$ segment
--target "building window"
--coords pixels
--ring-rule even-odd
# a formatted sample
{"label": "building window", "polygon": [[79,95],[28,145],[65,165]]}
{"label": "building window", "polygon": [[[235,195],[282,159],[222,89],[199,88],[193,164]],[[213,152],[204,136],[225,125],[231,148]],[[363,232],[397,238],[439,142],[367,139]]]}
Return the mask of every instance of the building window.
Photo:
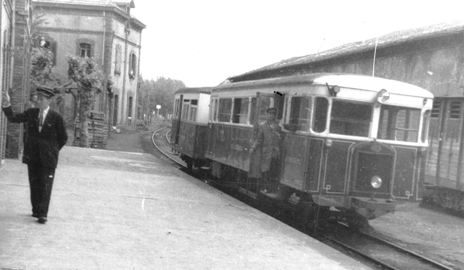
{"label": "building window", "polygon": [[449,117],[452,119],[459,119],[461,114],[461,101],[459,100],[455,101],[452,101],[450,105],[449,113]]}
{"label": "building window", "polygon": [[91,55],[91,45],[87,43],[81,43],[79,44],[80,52],[80,57],[89,57],[90,59]]}
{"label": "building window", "polygon": [[131,97],[129,97],[128,112],[128,116],[131,117],[132,117],[132,106],[133,98]]}
{"label": "building window", "polygon": [[51,65],[54,66],[56,65],[57,53],[57,42],[53,40],[49,37],[45,38],[46,37],[41,37],[41,38],[38,45],[46,50],[46,52],[52,54],[51,57],[51,61],[52,61]]}
{"label": "building window", "polygon": [[137,67],[137,57],[134,52],[130,54],[129,65],[129,78],[131,79],[135,79]]}
{"label": "building window", "polygon": [[120,75],[121,73],[121,46],[118,44],[115,49],[115,67],[114,72],[116,75]]}
{"label": "building window", "polygon": [[439,99],[434,99],[433,103],[433,107],[431,113],[431,118],[438,118],[440,114],[441,102],[441,100]]}

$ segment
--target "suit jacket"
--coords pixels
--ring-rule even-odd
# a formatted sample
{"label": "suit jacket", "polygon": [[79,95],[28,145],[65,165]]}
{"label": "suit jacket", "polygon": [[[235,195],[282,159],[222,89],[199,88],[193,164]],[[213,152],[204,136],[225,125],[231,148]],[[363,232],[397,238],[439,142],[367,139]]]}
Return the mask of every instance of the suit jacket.
{"label": "suit jacket", "polygon": [[256,150],[261,149],[260,154],[260,170],[263,172],[270,170],[271,161],[274,153],[278,157],[280,156],[281,140],[281,127],[277,124],[272,128],[267,120],[259,124],[255,133],[255,137],[252,144],[252,148]]}
{"label": "suit jacket", "polygon": [[9,121],[15,123],[26,123],[28,133],[25,141],[23,157],[23,163],[30,164],[38,163],[39,159],[43,167],[55,168],[57,167],[59,151],[66,143],[68,138],[63,118],[59,113],[49,109],[48,113],[44,121],[41,132],[39,132],[39,108],[31,108],[21,113],[14,113],[11,107],[2,108],[8,120]]}

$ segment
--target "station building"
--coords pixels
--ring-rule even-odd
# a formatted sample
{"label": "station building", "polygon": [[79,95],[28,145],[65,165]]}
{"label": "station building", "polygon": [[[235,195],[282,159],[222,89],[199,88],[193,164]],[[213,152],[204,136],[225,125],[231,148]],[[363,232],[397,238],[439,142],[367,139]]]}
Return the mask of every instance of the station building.
{"label": "station building", "polygon": [[[101,89],[107,89],[108,84],[112,86],[112,92],[102,91],[98,97],[93,109],[104,113],[109,125],[131,125],[135,123],[137,103],[137,90],[139,75],[141,49],[142,31],[146,26],[131,14],[131,9],[135,8],[134,0],[33,0],[34,12],[38,14],[46,14],[43,18],[47,21],[39,27],[40,31],[47,34],[46,40],[54,54],[53,71],[67,78],[68,63],[66,57],[68,55],[75,55],[83,57],[93,57],[104,76],[104,85]],[[74,121],[75,103],[70,93],[65,99],[64,118],[68,123]]]}
{"label": "station building", "polygon": [[288,59],[227,79],[234,82],[308,73],[325,72],[359,74],[379,77],[401,81],[413,84],[431,91],[435,97],[431,118],[431,122],[429,134],[429,147],[427,155],[426,168],[426,182],[453,190],[459,190],[464,191],[464,36],[464,21],[455,21],[419,28],[399,31],[368,40],[350,43],[319,53]]}

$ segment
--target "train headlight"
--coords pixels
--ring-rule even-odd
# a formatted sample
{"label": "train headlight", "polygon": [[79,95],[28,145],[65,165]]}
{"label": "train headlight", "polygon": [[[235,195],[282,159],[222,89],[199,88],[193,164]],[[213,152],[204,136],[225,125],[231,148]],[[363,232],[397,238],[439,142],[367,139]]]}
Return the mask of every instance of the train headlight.
{"label": "train headlight", "polygon": [[382,179],[378,176],[376,175],[371,178],[371,186],[376,189],[380,188],[382,185]]}
{"label": "train headlight", "polygon": [[384,103],[389,100],[390,96],[390,93],[385,89],[383,89],[379,91],[377,95],[377,101],[380,103]]}
{"label": "train headlight", "polygon": [[331,147],[333,143],[331,139],[327,139],[326,141],[326,145],[327,147]]}

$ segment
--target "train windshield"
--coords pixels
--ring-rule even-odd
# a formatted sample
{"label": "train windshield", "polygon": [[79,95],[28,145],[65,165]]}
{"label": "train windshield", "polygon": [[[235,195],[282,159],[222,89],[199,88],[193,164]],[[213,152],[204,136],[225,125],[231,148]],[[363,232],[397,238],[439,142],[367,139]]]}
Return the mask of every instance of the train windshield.
{"label": "train windshield", "polygon": [[378,139],[382,139],[399,141],[410,142],[418,142],[420,117],[421,113],[420,109],[390,106],[386,105],[382,105],[381,110],[380,120],[379,122]]}
{"label": "train windshield", "polygon": [[333,134],[347,135],[352,136],[368,137],[372,121],[373,109],[372,104],[367,104],[355,103],[343,100],[333,100],[329,131]]}

